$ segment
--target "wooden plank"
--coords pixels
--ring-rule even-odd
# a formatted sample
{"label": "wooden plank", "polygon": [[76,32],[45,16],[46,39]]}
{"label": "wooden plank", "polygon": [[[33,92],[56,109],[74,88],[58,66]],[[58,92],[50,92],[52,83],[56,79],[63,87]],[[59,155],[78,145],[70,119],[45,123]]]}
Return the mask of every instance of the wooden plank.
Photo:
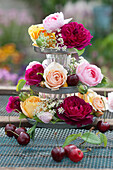
{"label": "wooden plank", "polygon": [[[9,122],[9,116],[0,116],[0,127],[5,127],[7,123],[8,125]],[[20,121],[19,117],[17,116],[10,116],[10,123],[14,124],[15,126],[19,127]],[[28,119],[22,119],[21,122],[21,126],[27,127],[31,127],[33,125],[29,124],[30,123],[26,120]]]}
{"label": "wooden plank", "polygon": [[[0,86],[0,95],[17,95],[20,93],[16,91],[16,86]],[[21,90],[24,91],[28,91],[29,89],[29,87],[25,87]]]}
{"label": "wooden plank", "polygon": [[[0,95],[11,95],[12,94],[16,95],[19,93],[17,92],[16,91],[16,86],[0,86]],[[113,92],[113,88],[92,88],[92,90],[93,90],[99,94],[102,95],[104,95],[104,91],[106,91],[106,93]],[[29,87],[25,87],[21,90],[24,91],[28,91],[29,89]]]}
{"label": "wooden plank", "polygon": [[[0,127],[5,127],[7,123],[8,125],[9,122],[9,117],[7,116],[0,116]],[[10,123],[11,123],[18,127],[20,123],[19,117],[17,116],[10,116]],[[26,119],[22,119],[21,122],[21,126],[27,127],[31,127],[33,125],[29,124],[29,123]],[[95,128],[96,129],[97,122],[102,119],[96,119],[92,124],[85,127],[85,129],[90,129],[93,125]],[[107,123],[108,121],[110,125],[110,130],[113,130],[113,119],[106,119]]]}

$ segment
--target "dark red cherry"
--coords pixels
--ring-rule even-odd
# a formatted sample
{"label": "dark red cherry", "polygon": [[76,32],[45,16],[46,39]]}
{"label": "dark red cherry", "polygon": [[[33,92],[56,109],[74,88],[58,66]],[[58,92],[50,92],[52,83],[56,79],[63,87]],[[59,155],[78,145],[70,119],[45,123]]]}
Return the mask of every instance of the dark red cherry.
{"label": "dark red cherry", "polygon": [[79,77],[75,74],[71,74],[73,75],[69,75],[67,78],[67,82],[68,86],[77,86],[79,81]]}
{"label": "dark red cherry", "polygon": [[30,141],[30,137],[28,133],[24,132],[20,132],[19,137],[18,135],[17,142],[21,145],[27,145]]}
{"label": "dark red cherry", "polygon": [[13,137],[14,136],[14,132],[13,134],[14,130],[15,132],[16,126],[12,124],[7,124],[5,127],[5,134],[9,137]]}
{"label": "dark red cherry", "polygon": [[76,150],[77,147],[73,144],[69,144],[71,145],[66,145],[64,148],[65,152],[65,156],[69,157],[68,156],[71,150],[75,148]]}
{"label": "dark red cherry", "polygon": [[[14,136],[17,140],[18,136],[21,132],[26,132],[27,130],[23,127],[19,127],[21,128],[16,128],[14,132],[17,133],[15,134],[14,135]],[[18,134],[17,136],[16,134],[17,134]]]}
{"label": "dark red cherry", "polygon": [[101,120],[99,121],[98,121],[97,125],[97,129],[101,132],[103,133],[109,130],[110,128],[110,124],[107,122],[105,122]]}
{"label": "dark red cherry", "polygon": [[65,150],[61,147],[56,147],[52,149],[51,153],[53,160],[55,160],[57,162],[62,162],[60,161],[64,158],[65,154]]}

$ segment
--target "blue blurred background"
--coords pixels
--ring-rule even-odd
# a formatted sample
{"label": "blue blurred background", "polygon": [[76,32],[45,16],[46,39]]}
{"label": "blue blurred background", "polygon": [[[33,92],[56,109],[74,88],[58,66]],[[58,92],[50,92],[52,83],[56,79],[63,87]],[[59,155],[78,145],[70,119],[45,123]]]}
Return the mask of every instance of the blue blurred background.
{"label": "blue blurred background", "polygon": [[28,27],[33,24],[37,24],[41,23],[44,18],[48,15],[55,12],[63,12],[66,19],[72,17],[76,21],[84,24],[85,27],[90,30],[90,31],[93,36],[92,42],[92,46],[87,47],[83,55],[84,57],[92,63],[97,65],[97,66],[101,67],[103,74],[107,76],[109,83],[109,87],[113,87],[113,44],[113,0],[18,0],[0,0],[0,85],[16,85],[18,79],[24,77],[24,73],[26,65],[31,61],[35,60],[42,61],[45,56],[43,55],[39,55],[34,52],[31,41],[28,34]]}

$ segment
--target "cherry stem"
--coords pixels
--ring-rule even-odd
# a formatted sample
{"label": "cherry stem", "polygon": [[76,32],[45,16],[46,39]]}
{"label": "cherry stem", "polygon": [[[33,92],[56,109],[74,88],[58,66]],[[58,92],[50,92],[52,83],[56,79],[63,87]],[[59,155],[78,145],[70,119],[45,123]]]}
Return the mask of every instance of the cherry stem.
{"label": "cherry stem", "polygon": [[91,151],[91,148],[86,148],[88,149],[81,152],[87,152]]}
{"label": "cherry stem", "polygon": [[21,120],[20,118],[19,129],[21,126]]}
{"label": "cherry stem", "polygon": [[59,145],[58,140],[56,134],[58,133],[55,132],[54,134],[56,139],[57,145],[58,147]]}
{"label": "cherry stem", "polygon": [[19,137],[19,135],[13,131],[11,130],[6,130],[10,132],[11,132]]}
{"label": "cherry stem", "polygon": [[[90,132],[95,129],[95,127],[91,127],[89,130],[89,132]],[[79,146],[86,143],[86,141],[83,141],[83,142],[79,144]],[[89,136],[88,134],[87,138],[87,140]]]}
{"label": "cherry stem", "polygon": [[[105,110],[104,115],[104,121],[105,123],[105,118],[106,108],[104,100],[101,98],[103,102]],[[104,91],[104,97],[106,97],[106,91]]]}

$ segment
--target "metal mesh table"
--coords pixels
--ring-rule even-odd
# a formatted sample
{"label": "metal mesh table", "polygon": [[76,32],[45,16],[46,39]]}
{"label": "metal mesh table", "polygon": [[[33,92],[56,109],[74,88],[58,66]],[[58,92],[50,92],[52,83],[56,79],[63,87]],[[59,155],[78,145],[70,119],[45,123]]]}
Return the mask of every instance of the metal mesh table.
{"label": "metal mesh table", "polygon": [[[30,143],[26,146],[20,146],[16,141],[14,138],[9,138],[5,135],[4,128],[2,124],[2,120],[1,122],[0,135],[0,167],[26,167],[24,168],[30,167],[59,168],[78,168],[99,169],[107,169],[105,168],[113,169],[113,132],[109,131],[105,133],[108,139],[108,143],[106,149],[102,146],[92,145],[87,144],[86,147],[88,147],[92,148],[92,151],[84,154],[84,158],[80,162],[76,163],[72,162],[68,158],[64,158],[60,163],[55,162],[52,158],[51,155],[51,151],[56,144],[56,139],[55,141],[54,133],[57,132],[57,136],[59,143],[60,147],[63,144],[65,139],[68,135],[81,132],[83,133],[88,130],[82,129],[55,129],[37,128],[36,130],[35,141],[30,141]],[[6,112],[6,106],[10,95],[0,95],[0,115],[6,122],[4,123],[3,124],[7,123],[6,118],[10,115]],[[112,124],[112,128],[110,129],[113,129],[113,113],[108,112],[105,116],[106,118],[110,120]],[[12,111],[11,116],[17,119],[18,115],[18,113],[13,112]],[[74,143],[78,146],[82,141],[78,138]],[[25,122],[23,122],[25,126],[26,126]],[[29,123],[28,126],[26,127],[29,127]]]}
{"label": "metal mesh table", "polygon": [[[102,146],[94,145],[87,144],[86,147],[88,147],[92,148],[92,151],[84,154],[84,157],[81,162],[75,163],[69,160],[69,158],[65,158],[59,163],[55,162],[52,158],[51,155],[51,151],[54,146],[56,146],[56,141],[54,137],[54,133],[57,132],[57,136],[59,143],[59,145],[62,145],[65,139],[68,135],[81,132],[82,133],[87,131],[88,130],[80,129],[53,129],[37,128],[36,130],[35,141],[30,141],[30,143],[26,146],[20,146],[16,141],[16,139],[7,137],[4,132],[4,128],[0,128],[0,166],[3,167],[40,167],[61,168],[86,168],[93,169],[91,168],[98,169],[107,169],[105,168],[113,169],[113,132],[111,131],[106,132],[106,135],[108,139],[108,143],[106,149]],[[82,142],[82,139],[78,139],[73,143],[78,146],[78,144]]]}

